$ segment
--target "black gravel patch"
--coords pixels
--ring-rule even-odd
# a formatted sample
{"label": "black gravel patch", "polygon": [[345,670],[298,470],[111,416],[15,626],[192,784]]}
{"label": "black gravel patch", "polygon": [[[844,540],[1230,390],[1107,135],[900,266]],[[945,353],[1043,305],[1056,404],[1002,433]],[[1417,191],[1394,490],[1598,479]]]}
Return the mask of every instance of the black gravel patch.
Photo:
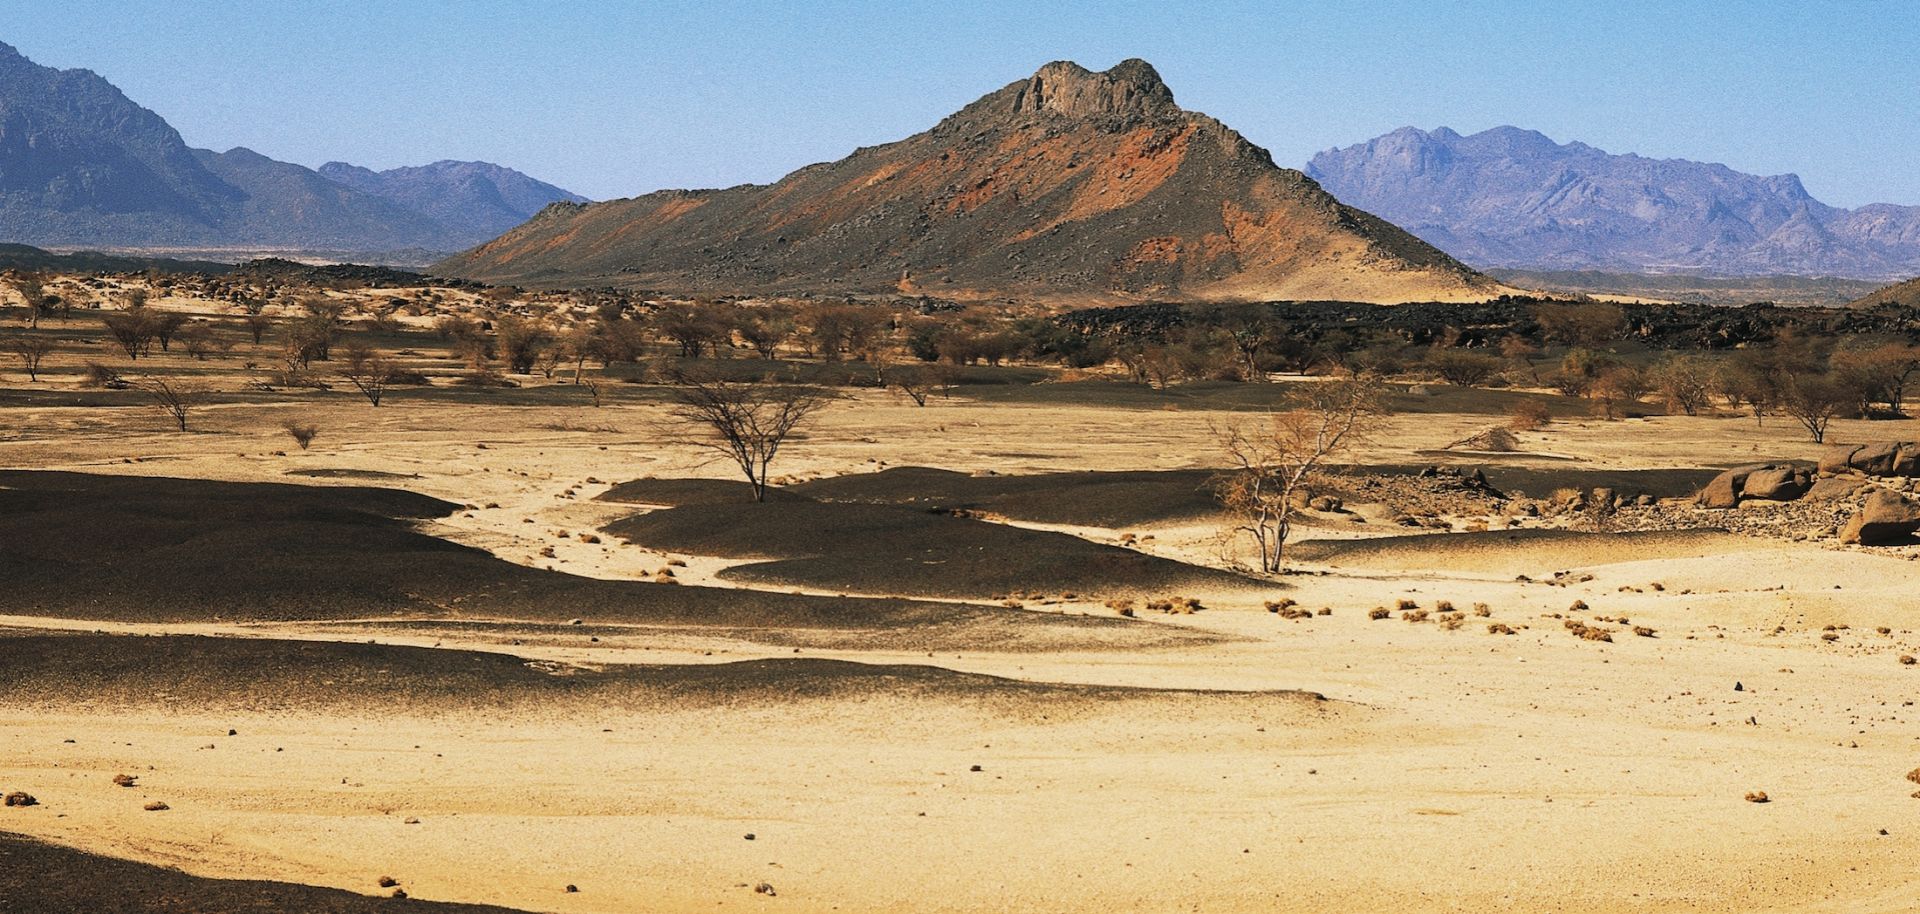
{"label": "black gravel patch", "polygon": [[1212,640],[1206,635],[1114,618],[1071,616],[898,599],[862,599],[596,579],[525,567],[418,531],[416,521],[448,515],[459,506],[420,495],[388,489],[249,483],[28,471],[0,472],[0,613],[133,622],[285,622],[407,618],[477,618],[553,622],[582,618],[598,623],[736,630],[809,630],[846,633],[846,646],[894,649],[1073,649]]}
{"label": "black gravel patch", "polygon": [[7,914],[525,914],[509,908],[368,896],[342,890],[282,882],[214,879],[193,876],[176,870],[94,854],[0,831],[0,912]]}
{"label": "black gravel patch", "polygon": [[1201,519],[1219,514],[1220,506],[1211,486],[1215,470],[1083,472],[980,476],[924,467],[899,467],[874,473],[843,476],[806,482],[785,489],[821,501],[900,505],[928,510],[984,512],[1020,521],[1115,528]]}
{"label": "black gravel patch", "polygon": [[741,581],[873,593],[988,599],[1017,591],[1084,594],[1167,593],[1184,588],[1252,588],[1260,585],[1255,580],[1057,533],[1027,529],[893,505],[796,501],[695,506],[654,511],[615,521],[606,530],[651,548],[697,555],[766,560],[725,570],[722,576]]}
{"label": "black gravel patch", "polygon": [[[596,500],[620,503],[673,507],[697,505],[750,503],[754,500],[751,486],[743,480],[698,478],[645,478],[619,483],[598,496]],[[767,500],[797,501],[804,497],[795,490],[771,486],[767,491]]]}
{"label": "black gravel patch", "polygon": [[978,710],[1021,716],[1043,712],[1055,719],[1076,704],[1184,696],[1311,695],[1297,692],[1244,693],[1030,682],[921,665],[884,665],[815,658],[778,658],[711,664],[614,665],[601,669],[564,666],[501,653],[335,641],[53,633],[0,636],[0,695],[10,706],[128,708],[185,707],[200,711],[370,710],[385,713],[567,713],[662,712],[725,706],[786,706],[811,701],[922,700],[945,708],[961,702]]}

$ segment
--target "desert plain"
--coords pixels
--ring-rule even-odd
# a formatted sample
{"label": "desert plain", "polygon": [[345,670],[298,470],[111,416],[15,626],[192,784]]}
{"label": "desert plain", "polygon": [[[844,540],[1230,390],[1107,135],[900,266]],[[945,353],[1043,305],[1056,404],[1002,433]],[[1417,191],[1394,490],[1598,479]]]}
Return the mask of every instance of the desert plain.
{"label": "desert plain", "polygon": [[[1795,506],[1697,507],[1693,494],[1727,466],[1818,459],[1827,452],[1785,418],[1648,413],[1608,419],[1551,392],[1393,384],[1394,413],[1314,486],[1342,503],[1297,517],[1283,575],[1258,575],[1212,496],[1223,427],[1281,408],[1307,376],[1149,388],[1095,375],[956,385],[919,405],[895,390],[844,386],[781,451],[767,503],[674,424],[668,384],[611,382],[590,400],[561,374],[491,391],[430,382],[373,406],[351,391],[247,387],[242,352],[209,362],[155,353],[138,368],[192,374],[211,390],[183,433],[138,390],[86,390],[79,341],[50,358],[51,383],[8,374],[0,398],[0,791],[31,794],[35,805],[0,809],[0,911],[141,910],[889,911],[1910,911],[1920,882],[1918,681],[1916,547],[1844,545]],[[1554,418],[1493,451],[1462,447],[1528,397],[1550,402]],[[1834,420],[1827,445],[1920,438],[1914,421]],[[1551,493],[1601,488],[1620,498],[1617,514],[1556,509]],[[284,430],[302,422],[319,430],[304,450]],[[210,305],[160,299],[155,306],[215,314]]]}

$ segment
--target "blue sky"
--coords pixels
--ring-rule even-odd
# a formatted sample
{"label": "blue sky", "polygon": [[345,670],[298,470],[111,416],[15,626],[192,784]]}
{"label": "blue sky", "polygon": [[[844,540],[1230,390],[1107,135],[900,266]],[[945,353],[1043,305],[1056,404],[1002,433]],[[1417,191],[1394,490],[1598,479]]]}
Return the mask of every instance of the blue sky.
{"label": "blue sky", "polygon": [[1920,3],[1397,3],[1043,3],[1039,2],[631,3],[394,0],[371,2],[0,0],[0,37],[43,65],[92,68],[171,121],[194,146],[241,147],[312,166],[335,158],[380,168],[447,158],[495,160],[596,198],[775,179],[793,168],[920,131],[965,103],[1059,58],[1101,69],[1129,56],[1153,62],[1185,108],[1211,113],[1295,167],[1323,148],[1359,142],[1402,125],[1472,131],[1509,123],[1618,152],[1723,162],[1746,172],[1800,174],[1814,196],[1837,205],[1920,200]]}

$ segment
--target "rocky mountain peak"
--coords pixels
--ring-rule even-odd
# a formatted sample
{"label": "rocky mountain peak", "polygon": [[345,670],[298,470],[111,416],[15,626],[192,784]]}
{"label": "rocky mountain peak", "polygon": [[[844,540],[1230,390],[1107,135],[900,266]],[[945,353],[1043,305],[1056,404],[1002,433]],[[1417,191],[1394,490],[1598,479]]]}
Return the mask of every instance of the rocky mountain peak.
{"label": "rocky mountain peak", "polygon": [[1146,61],[1135,58],[1126,60],[1103,72],[1090,71],[1071,61],[1058,61],[1045,64],[1012,95],[1012,114],[1048,113],[1075,118],[1116,118],[1139,120],[1179,111],[1172,94],[1155,69]]}

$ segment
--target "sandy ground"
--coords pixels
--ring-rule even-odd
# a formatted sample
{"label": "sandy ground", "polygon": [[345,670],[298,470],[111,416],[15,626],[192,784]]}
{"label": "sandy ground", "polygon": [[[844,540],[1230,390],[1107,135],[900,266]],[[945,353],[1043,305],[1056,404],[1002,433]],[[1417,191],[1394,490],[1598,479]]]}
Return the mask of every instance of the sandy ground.
{"label": "sandy ground", "polygon": [[[0,787],[32,791],[44,805],[0,814],[1,829],[213,876],[282,879],[377,893],[376,877],[393,874],[415,898],[484,902],[540,911],[879,910],[1910,911],[1920,883],[1920,805],[1904,775],[1920,764],[1920,669],[1896,661],[1920,650],[1920,564],[1866,551],[1723,537],[1668,554],[1599,541],[1585,551],[1424,551],[1288,576],[1285,593],[1330,616],[1284,622],[1244,595],[1210,600],[1204,613],[1149,620],[1243,636],[1233,643],[1141,653],[911,655],[808,651],[808,656],[929,664],[1032,681],[1236,690],[1309,689],[1330,699],[1312,708],[1287,699],[1172,714],[1150,701],[1062,721],[986,719],[935,703],[488,716],[460,711],[402,716],[134,707],[0,708]],[[334,400],[323,405],[210,407],[193,435],[171,433],[148,411],[55,408],[0,411],[0,466],[310,483],[289,470],[342,469],[400,474],[376,481],[474,506],[433,529],[520,562],[602,577],[648,576],[671,556],[568,538],[633,509],[589,500],[610,483],[645,475],[723,475],[691,452],[661,445],[656,408],[517,409]],[[1209,425],[1232,417],[1194,412],[904,402],[866,393],[834,406],[779,469],[803,478],[913,464],[976,471],[1198,467],[1214,462]],[[1818,453],[1782,422],[1663,418],[1565,423],[1522,436],[1529,448],[1612,468],[1695,466]],[[574,663],[717,662],[791,653],[749,644],[550,639],[513,645],[494,635],[325,626],[84,625],[89,629],[444,643]],[[1369,456],[1403,463],[1492,424],[1491,416],[1402,415]],[[1598,644],[1569,635],[1558,617],[1575,600],[1658,633]],[[1400,599],[1490,607],[1457,631],[1367,615]],[[1149,551],[1216,565],[1223,559],[1217,529],[1191,524],[1154,531]],[[1916,437],[1909,423],[1835,424],[1836,441]],[[279,425],[296,414],[323,426],[312,451],[292,451]],[[1564,587],[1515,581],[1517,567],[1537,578],[1576,569],[1593,579]],[[711,582],[725,561],[682,556],[689,582]],[[138,774],[138,788],[114,787],[115,773]],[[1123,531],[1072,529],[1109,543]]]}

